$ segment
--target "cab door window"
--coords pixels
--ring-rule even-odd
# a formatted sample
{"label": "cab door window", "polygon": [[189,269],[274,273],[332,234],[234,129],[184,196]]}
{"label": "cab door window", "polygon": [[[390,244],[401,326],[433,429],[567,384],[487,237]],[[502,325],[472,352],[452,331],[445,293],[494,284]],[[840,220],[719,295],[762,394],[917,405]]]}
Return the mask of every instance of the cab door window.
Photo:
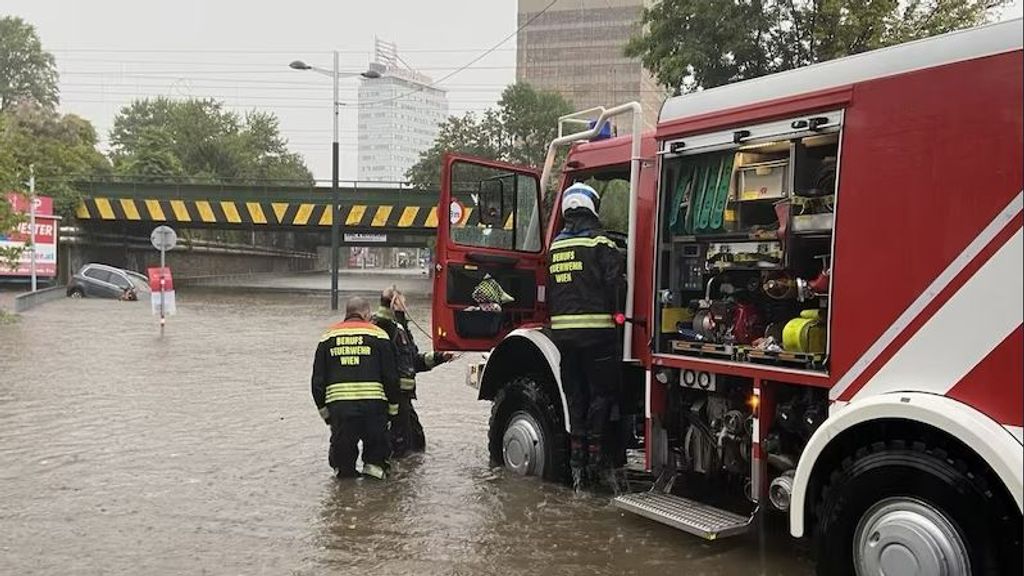
{"label": "cab door window", "polygon": [[496,168],[457,161],[452,167],[451,176],[450,235],[453,242],[466,246],[536,253],[541,246],[537,182],[534,178]]}

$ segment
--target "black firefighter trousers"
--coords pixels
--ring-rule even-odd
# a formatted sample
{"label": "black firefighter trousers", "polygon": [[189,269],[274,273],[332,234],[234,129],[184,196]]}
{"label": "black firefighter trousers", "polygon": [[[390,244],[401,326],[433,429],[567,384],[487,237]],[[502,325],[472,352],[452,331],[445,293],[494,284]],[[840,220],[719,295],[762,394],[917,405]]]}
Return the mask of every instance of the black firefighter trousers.
{"label": "black firefighter trousers", "polygon": [[425,435],[412,401],[416,398],[415,391],[403,390],[400,395],[398,415],[393,419],[390,433],[392,453],[393,458],[400,458],[411,452],[421,452],[425,450]]}
{"label": "black firefighter trousers", "polygon": [[621,360],[618,331],[614,329],[571,329],[552,331],[554,341],[560,352],[561,358],[560,372],[569,412],[571,444],[571,466],[581,467],[588,451],[591,465],[598,467],[616,462],[621,459],[614,452],[618,448],[611,419],[617,414],[620,394],[620,380]]}
{"label": "black firefighter trousers", "polygon": [[330,415],[331,435],[329,457],[330,466],[337,470],[338,477],[354,477],[358,475],[355,467],[359,440],[363,443],[363,473],[382,478],[390,451],[387,432],[387,403],[383,400],[341,400],[327,404]]}

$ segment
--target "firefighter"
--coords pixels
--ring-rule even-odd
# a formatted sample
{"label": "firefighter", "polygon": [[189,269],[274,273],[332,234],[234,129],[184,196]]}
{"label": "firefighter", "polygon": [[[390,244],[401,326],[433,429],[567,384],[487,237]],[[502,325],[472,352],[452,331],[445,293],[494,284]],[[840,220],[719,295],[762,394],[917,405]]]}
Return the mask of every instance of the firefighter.
{"label": "firefighter", "polygon": [[576,489],[580,487],[585,471],[589,477],[614,484],[612,469],[617,461],[611,455],[610,419],[618,403],[621,354],[615,317],[625,287],[622,257],[614,242],[605,235],[598,218],[600,197],[592,187],[578,182],[566,189],[562,197],[563,228],[552,244],[549,253],[548,290],[551,334],[561,356],[561,378],[568,405],[570,424],[570,464]]}
{"label": "firefighter", "polygon": [[312,396],[321,416],[331,428],[329,462],[339,478],[358,477],[355,466],[358,453],[358,441],[363,443],[363,475],[381,480],[385,479],[389,451],[388,432],[389,420],[398,414],[399,383],[394,350],[386,332],[370,322],[371,310],[368,300],[356,297],[347,301],[345,320],[330,327],[321,339],[316,351],[312,376]]}
{"label": "firefighter", "polygon": [[382,291],[380,299],[380,305],[372,320],[375,325],[384,330],[395,347],[397,368],[400,385],[398,400],[398,416],[394,419],[390,432],[392,457],[399,458],[411,452],[422,452],[425,448],[425,435],[412,401],[416,399],[416,376],[418,372],[428,371],[440,364],[450,361],[454,356],[450,353],[430,352],[420,353],[409,329],[405,297],[394,285]]}

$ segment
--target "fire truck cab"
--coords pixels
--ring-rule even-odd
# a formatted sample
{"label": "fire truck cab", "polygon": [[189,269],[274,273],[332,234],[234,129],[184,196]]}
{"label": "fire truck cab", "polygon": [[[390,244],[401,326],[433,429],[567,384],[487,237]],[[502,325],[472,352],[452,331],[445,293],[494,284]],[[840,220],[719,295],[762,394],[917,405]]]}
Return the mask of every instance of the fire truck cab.
{"label": "fire truck cab", "polygon": [[[467,377],[493,407],[488,441],[492,460],[520,474],[562,481],[566,474],[568,416],[559,376],[559,354],[545,330],[546,248],[561,226],[557,208],[543,224],[541,204],[559,147],[571,144],[558,190],[577,180],[589,182],[602,194],[601,219],[627,255],[628,288],[623,333],[623,394],[619,403],[624,445],[643,455],[644,489],[616,496],[616,506],[710,540],[743,533],[767,513],[787,514],[792,537],[813,536],[821,574],[942,574],[1021,573],[1024,488],[1024,223],[1022,25],[1016,20],[936,37],[669,99],[663,104],[656,133],[593,141],[608,120],[629,113],[640,126],[637,103],[564,117],[544,171],[451,155],[443,163],[433,310],[434,349],[487,351]],[[582,132],[565,129],[589,119]]]}

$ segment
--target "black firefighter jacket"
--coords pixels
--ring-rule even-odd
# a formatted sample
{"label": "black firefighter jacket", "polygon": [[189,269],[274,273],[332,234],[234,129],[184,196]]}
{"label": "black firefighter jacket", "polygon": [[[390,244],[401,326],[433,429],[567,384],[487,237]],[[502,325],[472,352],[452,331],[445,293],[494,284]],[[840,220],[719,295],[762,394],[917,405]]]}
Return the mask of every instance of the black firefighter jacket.
{"label": "black firefighter jacket", "polygon": [[397,414],[400,390],[394,348],[386,332],[371,323],[360,320],[347,320],[332,326],[323,336],[316,351],[311,382],[314,402],[323,415],[326,405],[335,402],[379,400],[388,404],[388,413]]}

